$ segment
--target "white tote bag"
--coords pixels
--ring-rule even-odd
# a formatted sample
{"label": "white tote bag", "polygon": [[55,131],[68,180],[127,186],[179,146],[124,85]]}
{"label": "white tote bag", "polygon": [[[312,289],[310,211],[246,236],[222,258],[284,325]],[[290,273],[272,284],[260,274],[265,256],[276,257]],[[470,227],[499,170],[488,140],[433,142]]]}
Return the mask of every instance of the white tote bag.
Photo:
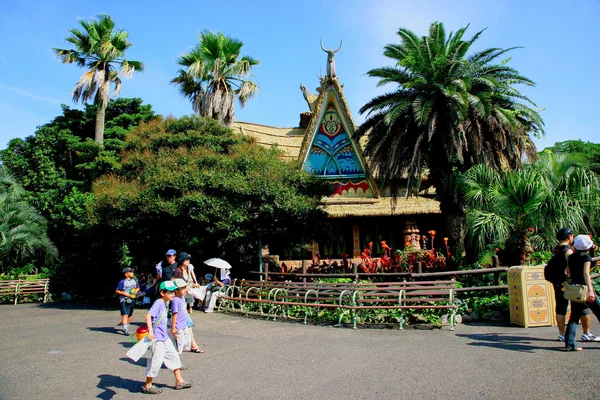
{"label": "white tote bag", "polygon": [[145,355],[149,348],[152,343],[147,339],[149,338],[145,337],[139,341],[132,347],[127,351],[126,356],[136,362]]}

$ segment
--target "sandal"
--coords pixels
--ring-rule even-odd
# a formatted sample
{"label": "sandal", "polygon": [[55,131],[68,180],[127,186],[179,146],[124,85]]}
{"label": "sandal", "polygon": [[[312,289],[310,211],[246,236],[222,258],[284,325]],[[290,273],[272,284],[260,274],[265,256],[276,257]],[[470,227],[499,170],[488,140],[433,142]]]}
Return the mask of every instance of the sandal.
{"label": "sandal", "polygon": [[180,383],[176,383],[175,390],[180,390],[184,389],[191,388],[192,384],[191,382],[186,382],[184,381]]}
{"label": "sandal", "polygon": [[190,350],[193,353],[204,353],[204,350],[198,347],[199,348],[194,348]]}
{"label": "sandal", "polygon": [[161,389],[156,386],[153,385],[149,387],[143,386],[142,389],[142,393],[147,394],[158,394],[162,393],[162,389]]}
{"label": "sandal", "polygon": [[580,347],[575,348],[569,347],[565,347],[563,351],[571,352],[574,351],[581,351],[584,349]]}

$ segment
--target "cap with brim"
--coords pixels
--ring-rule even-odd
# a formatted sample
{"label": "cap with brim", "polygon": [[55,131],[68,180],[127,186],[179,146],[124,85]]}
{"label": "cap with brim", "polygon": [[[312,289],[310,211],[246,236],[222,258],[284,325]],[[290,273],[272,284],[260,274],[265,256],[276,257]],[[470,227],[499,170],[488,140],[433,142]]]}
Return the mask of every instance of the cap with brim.
{"label": "cap with brim", "polygon": [[133,272],[133,268],[129,267],[124,267],[126,268],[123,268],[122,272],[125,273],[129,272]]}
{"label": "cap with brim", "polygon": [[169,249],[166,253],[165,255],[175,255],[177,254],[175,250],[173,249]]}
{"label": "cap with brim", "polygon": [[192,257],[189,253],[185,252],[180,252],[178,256],[179,260],[182,261],[186,259],[192,259]]}
{"label": "cap with brim", "polygon": [[177,287],[172,281],[164,281],[166,282],[162,282],[159,287],[159,291],[174,291],[178,288]]}
{"label": "cap with brim", "polygon": [[185,280],[178,278],[173,281],[176,287],[179,289],[186,287],[187,287],[187,284]]}
{"label": "cap with brim", "polygon": [[587,235],[579,235],[574,238],[574,240],[573,247],[578,250],[582,251],[590,249],[594,244],[591,238]]}

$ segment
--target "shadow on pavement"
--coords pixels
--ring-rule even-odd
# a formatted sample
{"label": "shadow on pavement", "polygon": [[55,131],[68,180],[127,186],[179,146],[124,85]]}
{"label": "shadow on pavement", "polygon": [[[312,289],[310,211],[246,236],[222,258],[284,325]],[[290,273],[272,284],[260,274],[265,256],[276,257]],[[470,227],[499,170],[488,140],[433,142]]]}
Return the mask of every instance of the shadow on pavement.
{"label": "shadow on pavement", "polygon": [[146,356],[144,356],[141,358],[136,362],[131,359],[127,357],[123,357],[118,360],[122,361],[127,362],[133,365],[140,366],[145,368],[147,364],[147,360]]}
{"label": "shadow on pavement", "polygon": [[[104,374],[97,376],[100,380],[97,387],[105,391],[96,396],[97,398],[102,399],[111,399],[118,393],[111,388],[122,389],[128,390],[131,393],[141,393],[141,389],[145,382],[120,377],[113,375]],[[156,384],[156,386],[160,387],[165,385]]]}
{"label": "shadow on pavement", "polygon": [[477,334],[457,334],[456,336],[475,340],[475,342],[468,343],[468,345],[475,346],[483,346],[507,350],[532,353],[536,350],[541,350],[560,351],[564,346],[556,340],[557,348],[550,348],[533,344],[531,342],[544,341],[548,341],[547,339],[524,336],[507,335],[492,333],[487,334],[479,333]]}

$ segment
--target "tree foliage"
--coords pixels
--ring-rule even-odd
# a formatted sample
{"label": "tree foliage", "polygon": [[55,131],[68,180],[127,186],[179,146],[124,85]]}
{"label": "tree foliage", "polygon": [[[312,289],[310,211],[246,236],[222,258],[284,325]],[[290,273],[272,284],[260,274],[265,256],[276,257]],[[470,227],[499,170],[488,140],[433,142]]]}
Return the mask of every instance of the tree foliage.
{"label": "tree foliage", "polygon": [[117,96],[120,91],[122,84],[120,77],[130,78],[135,70],[139,72],[145,70],[142,62],[125,59],[125,52],[132,45],[128,40],[128,32],[124,30],[115,30],[115,23],[109,15],[99,15],[97,19],[86,21],[80,18],[79,22],[83,30],[71,29],[66,41],[71,43],[76,49],[53,49],[61,62],[68,64],[74,63],[87,69],[73,90],[73,101],[85,103],[92,99],[96,107],[95,140],[99,145],[103,145],[105,124],[105,111],[110,99],[110,87],[114,86],[113,98]]}
{"label": "tree foliage", "polygon": [[8,171],[5,166],[0,164],[0,272],[5,273],[27,261],[35,261],[38,257],[49,263],[55,260],[58,255],[57,249],[46,234],[46,222],[35,209],[23,200],[24,190],[17,181]]}
{"label": "tree foliage", "polygon": [[552,249],[556,242],[555,235],[558,230],[564,227],[572,227],[576,232],[593,233],[599,227],[600,187],[600,178],[588,169],[577,165],[577,161],[570,157],[547,154],[543,154],[538,162],[518,171],[499,171],[484,165],[474,167],[462,175],[460,183],[465,196],[464,201],[467,208],[467,238],[474,254],[496,247],[502,249],[502,261],[508,265],[522,265],[534,250],[543,251]]}
{"label": "tree foliage", "polygon": [[259,64],[259,61],[249,56],[240,56],[243,44],[240,40],[226,36],[222,32],[215,33],[205,30],[200,34],[199,41],[191,50],[180,57],[177,61],[184,69],[180,69],[177,76],[170,82],[177,85],[181,94],[185,97],[190,99],[195,113],[200,116],[213,118],[226,126],[230,126],[234,122],[235,116],[235,101],[237,97],[242,107],[247,101],[257,93],[258,87],[254,81],[248,79],[251,73],[251,68]]}
{"label": "tree foliage", "polygon": [[[13,174],[24,189],[23,200],[38,210],[47,221],[49,237],[57,246],[61,255],[60,264],[56,270],[63,274],[64,291],[69,285],[76,286],[96,275],[99,268],[114,256],[110,246],[105,246],[103,236],[91,227],[88,210],[93,198],[91,187],[94,179],[119,167],[119,154],[125,143],[124,139],[128,131],[140,123],[152,119],[155,115],[150,105],[143,105],[141,99],[117,99],[110,102],[106,111],[105,145],[101,147],[91,139],[94,135],[95,106],[87,104],[84,110],[76,110],[63,105],[63,113],[52,121],[38,128],[34,134],[24,139],[17,138],[10,141],[6,149],[0,151],[0,160]],[[82,264],[87,268],[81,269]],[[70,272],[77,271],[77,275]]]}
{"label": "tree foliage", "polygon": [[318,208],[319,199],[331,190],[327,184],[302,171],[297,164],[281,161],[278,149],[265,149],[246,137],[233,133],[212,119],[195,117],[184,117],[179,119],[156,120],[140,126],[127,137],[127,145],[119,168],[95,181],[93,187],[95,198],[93,206],[97,223],[103,225],[112,239],[126,242],[138,257],[141,250],[174,248],[183,249],[203,257],[224,256],[235,263],[256,260],[261,244],[292,246],[298,243],[308,243],[323,231],[327,214]]}
{"label": "tree foliage", "polygon": [[581,140],[569,140],[555,143],[554,146],[548,147],[542,152],[549,152],[557,154],[573,155],[577,155],[583,158],[581,163],[588,166],[590,170],[597,174],[600,174],[600,143],[584,142]]}

